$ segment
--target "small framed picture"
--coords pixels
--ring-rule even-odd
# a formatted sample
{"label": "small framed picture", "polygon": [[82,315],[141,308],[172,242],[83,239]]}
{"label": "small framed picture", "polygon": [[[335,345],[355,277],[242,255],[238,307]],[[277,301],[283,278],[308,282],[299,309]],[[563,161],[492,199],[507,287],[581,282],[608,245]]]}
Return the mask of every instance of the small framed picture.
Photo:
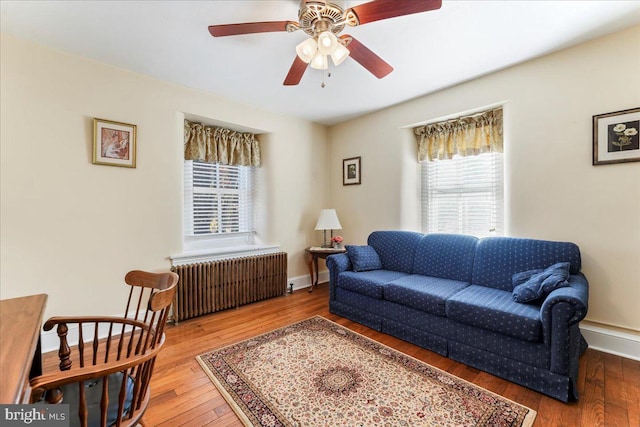
{"label": "small framed picture", "polygon": [[598,165],[640,161],[640,107],[626,110],[603,114],[593,116],[593,165]]}
{"label": "small framed picture", "polygon": [[129,124],[94,118],[93,164],[127,167],[132,168],[136,168],[136,125]]}
{"label": "small framed picture", "polygon": [[351,158],[343,159],[343,185],[357,185],[361,184],[361,157],[355,157]]}

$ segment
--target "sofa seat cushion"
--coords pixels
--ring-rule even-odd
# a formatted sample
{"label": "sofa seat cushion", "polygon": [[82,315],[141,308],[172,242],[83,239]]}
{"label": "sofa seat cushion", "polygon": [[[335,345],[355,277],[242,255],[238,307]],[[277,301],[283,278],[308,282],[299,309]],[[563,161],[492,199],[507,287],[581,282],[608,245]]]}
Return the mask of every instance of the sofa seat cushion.
{"label": "sofa seat cushion", "polygon": [[513,301],[511,292],[498,289],[475,285],[471,285],[450,297],[446,303],[446,316],[455,321],[469,325],[482,328],[531,342],[540,342],[542,327],[540,317],[540,308],[534,305],[517,303]]}
{"label": "sofa seat cushion", "polygon": [[445,304],[447,299],[469,285],[469,283],[460,281],[420,275],[408,275],[395,280],[386,285],[384,289],[384,299],[423,311],[440,316],[445,316]]}
{"label": "sofa seat cushion", "polygon": [[340,273],[338,277],[338,287],[372,297],[372,298],[383,299],[383,288],[390,282],[399,278],[408,275],[405,273],[387,270],[370,270],[372,271],[358,272],[348,271]]}

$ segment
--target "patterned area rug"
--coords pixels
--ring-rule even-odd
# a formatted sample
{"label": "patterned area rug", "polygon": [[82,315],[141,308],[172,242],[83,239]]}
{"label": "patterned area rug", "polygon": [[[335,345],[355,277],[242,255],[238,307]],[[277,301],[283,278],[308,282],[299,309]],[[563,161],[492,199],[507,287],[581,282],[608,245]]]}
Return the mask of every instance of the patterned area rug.
{"label": "patterned area rug", "polygon": [[280,329],[198,356],[198,361],[242,421],[247,426],[459,426],[531,426],[536,415],[535,411],[506,399],[363,336],[321,317],[317,316]]}

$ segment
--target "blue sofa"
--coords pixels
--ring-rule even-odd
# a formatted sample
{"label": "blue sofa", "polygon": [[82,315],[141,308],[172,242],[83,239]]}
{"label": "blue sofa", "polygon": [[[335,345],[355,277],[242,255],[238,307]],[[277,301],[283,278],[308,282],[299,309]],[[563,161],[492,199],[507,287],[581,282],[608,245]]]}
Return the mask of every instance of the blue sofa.
{"label": "blue sofa", "polygon": [[[577,326],[588,310],[588,283],[581,271],[580,249],[573,243],[502,237],[478,239],[472,236],[445,234],[424,234],[406,231],[375,231],[368,237],[368,245],[348,247],[348,253],[329,256],[326,262],[330,273],[330,311],[344,317],[428,349],[447,357],[548,395],[565,402],[578,398],[576,387],[579,355],[588,347]],[[525,303],[515,301],[514,284],[520,289],[539,291],[540,284],[547,282],[549,267],[554,266],[566,267],[566,277],[546,295]]]}

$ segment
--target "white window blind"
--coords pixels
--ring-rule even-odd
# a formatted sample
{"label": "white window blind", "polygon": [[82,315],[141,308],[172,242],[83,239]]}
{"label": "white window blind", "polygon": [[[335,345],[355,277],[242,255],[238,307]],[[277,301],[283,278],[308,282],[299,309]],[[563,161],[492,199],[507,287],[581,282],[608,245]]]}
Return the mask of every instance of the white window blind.
{"label": "white window blind", "polygon": [[464,157],[456,156],[452,159],[444,160],[426,161],[421,163],[422,187],[421,193],[422,205],[422,231],[431,233],[435,232],[465,234],[481,237],[503,235],[503,153],[486,153],[481,155]]}
{"label": "white window blind", "polygon": [[254,174],[253,167],[245,166],[233,166],[195,161],[184,161],[185,183],[185,236],[218,235],[232,233],[254,232],[253,208],[254,190]]}

